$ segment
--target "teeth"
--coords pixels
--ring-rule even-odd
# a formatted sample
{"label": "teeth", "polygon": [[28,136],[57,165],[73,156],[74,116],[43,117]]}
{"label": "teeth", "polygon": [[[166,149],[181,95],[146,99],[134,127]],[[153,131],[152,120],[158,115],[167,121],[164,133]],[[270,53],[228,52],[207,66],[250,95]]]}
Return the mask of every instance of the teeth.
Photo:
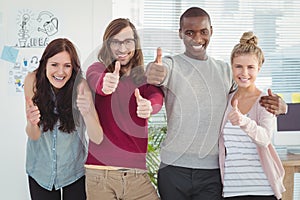
{"label": "teeth", "polygon": [[58,77],[54,76],[55,79],[59,80],[63,80],[65,78],[63,77]]}
{"label": "teeth", "polygon": [[122,55],[118,55],[118,57],[123,58],[127,56],[128,55],[124,54]]}
{"label": "teeth", "polygon": [[194,49],[200,50],[203,46],[204,45],[196,45],[198,46],[193,46]]}
{"label": "teeth", "polygon": [[244,82],[248,81],[248,78],[240,78],[240,80]]}

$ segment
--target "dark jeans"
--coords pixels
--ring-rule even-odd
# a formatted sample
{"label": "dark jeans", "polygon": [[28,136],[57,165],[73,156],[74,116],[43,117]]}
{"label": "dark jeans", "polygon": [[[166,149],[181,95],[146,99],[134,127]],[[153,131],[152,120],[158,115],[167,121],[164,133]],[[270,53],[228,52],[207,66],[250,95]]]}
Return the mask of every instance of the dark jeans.
{"label": "dark jeans", "polygon": [[229,197],[223,199],[225,200],[276,200],[278,199],[274,196],[255,196],[249,195],[251,196],[245,196]]}
{"label": "dark jeans", "polygon": [[160,196],[162,200],[222,200],[222,186],[220,173],[220,169],[196,169],[186,168],[168,165],[162,163],[158,172],[158,188]]}
{"label": "dark jeans", "polygon": [[[52,192],[40,186],[33,178],[29,176],[29,186],[31,198],[33,200],[61,200],[61,189],[56,190],[53,188]],[[69,185],[62,188],[62,192],[63,200],[86,200],[85,183],[85,176],[82,177],[75,182]]]}

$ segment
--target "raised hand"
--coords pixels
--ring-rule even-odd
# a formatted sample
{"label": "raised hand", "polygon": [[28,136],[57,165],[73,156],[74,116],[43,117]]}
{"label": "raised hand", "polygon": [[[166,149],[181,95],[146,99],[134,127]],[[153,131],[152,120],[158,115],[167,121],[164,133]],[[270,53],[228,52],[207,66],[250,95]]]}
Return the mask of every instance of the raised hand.
{"label": "raised hand", "polygon": [[77,90],[77,98],[76,100],[77,106],[82,116],[84,117],[92,111],[94,106],[93,103],[92,95],[90,90],[86,89],[89,86],[83,81],[80,83],[79,84]]}
{"label": "raised hand", "polygon": [[115,69],[113,73],[106,73],[103,79],[103,86],[102,90],[104,94],[112,94],[116,89],[118,85],[120,76],[119,77],[120,66],[120,62],[118,61],[116,61],[115,65]]}
{"label": "raised hand", "polygon": [[232,125],[237,126],[241,126],[242,118],[243,116],[241,112],[239,111],[238,106],[238,101],[236,98],[233,102],[232,108],[233,107],[231,111],[228,115],[228,118]]}
{"label": "raised hand", "polygon": [[275,115],[283,114],[286,113],[287,107],[287,105],[281,97],[276,94],[272,93],[271,89],[268,89],[268,95],[266,96],[262,96],[259,102],[261,106],[262,106],[269,112]]}
{"label": "raised hand", "polygon": [[31,98],[27,97],[26,98],[26,116],[28,121],[33,125],[38,125],[38,124],[40,120],[40,115],[41,117],[40,112],[38,106],[35,106]]}
{"label": "raised hand", "polygon": [[137,115],[138,117],[146,119],[150,117],[153,110],[152,105],[151,107],[151,103],[150,101],[146,99],[141,96],[138,88],[135,89],[135,94],[137,105]]}
{"label": "raised hand", "polygon": [[167,72],[166,68],[162,65],[162,50],[161,48],[157,48],[157,53],[155,61],[149,64],[146,71],[147,83],[155,85],[158,85],[162,83],[166,76]]}

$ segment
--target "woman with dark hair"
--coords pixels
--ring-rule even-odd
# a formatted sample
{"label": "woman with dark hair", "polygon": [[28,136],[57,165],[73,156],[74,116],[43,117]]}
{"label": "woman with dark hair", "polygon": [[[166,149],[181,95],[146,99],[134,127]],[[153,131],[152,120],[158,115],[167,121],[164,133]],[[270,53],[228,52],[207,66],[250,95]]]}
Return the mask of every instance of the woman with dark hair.
{"label": "woman with dark hair", "polygon": [[98,56],[99,61],[90,66],[87,71],[87,80],[91,88],[95,93],[95,104],[104,133],[103,142],[99,145],[92,142],[89,143],[89,151],[86,166],[87,188],[87,199],[91,200],[106,199],[104,200],[123,199],[153,200],[158,199],[157,193],[151,182],[147,172],[146,163],[146,158],[148,139],[148,119],[151,115],[156,113],[161,109],[163,101],[163,94],[160,88],[147,84],[144,74],[144,64],[140,41],[135,26],[127,19],[120,18],[112,21],[106,29],[103,38],[103,43]]}
{"label": "woman with dark hair", "polygon": [[24,90],[26,101],[26,115],[27,119],[26,132],[28,136],[27,146],[26,171],[29,177],[29,187],[32,200],[61,200],[61,190],[63,191],[63,200],[86,199],[85,186],[85,170],[84,165],[87,155],[87,142],[85,138],[85,133],[86,129],[90,140],[98,144],[103,140],[102,129],[94,106],[92,95],[87,83],[83,78],[78,55],[74,46],[68,39],[59,38],[54,40],[48,44],[41,58],[38,68],[34,71],[26,76],[24,84]]}

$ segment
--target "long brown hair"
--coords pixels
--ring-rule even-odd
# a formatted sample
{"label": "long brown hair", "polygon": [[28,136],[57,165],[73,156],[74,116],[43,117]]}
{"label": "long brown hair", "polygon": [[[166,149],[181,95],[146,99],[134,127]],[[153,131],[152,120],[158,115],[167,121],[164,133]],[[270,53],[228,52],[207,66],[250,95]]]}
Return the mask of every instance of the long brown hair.
{"label": "long brown hair", "polygon": [[[43,126],[43,131],[53,130],[56,123],[59,119],[60,124],[59,129],[64,132],[70,133],[75,130],[75,124],[73,116],[75,116],[76,120],[77,120],[80,113],[76,107],[72,103],[74,99],[72,98],[77,96],[77,87],[79,81],[82,77],[82,73],[80,65],[80,61],[78,55],[74,46],[68,39],[63,38],[59,38],[50,42],[45,49],[39,63],[39,67],[35,70],[36,74],[36,80],[33,101],[38,107],[40,111],[41,117],[39,124]],[[54,94],[51,83],[49,81],[46,75],[46,67],[48,59],[59,53],[64,51],[68,52],[70,56],[71,60],[71,64],[73,68],[71,77],[65,85],[56,93],[54,99]]]}
{"label": "long brown hair", "polygon": [[[129,27],[133,30],[135,42],[135,52],[133,57],[129,62],[126,67],[131,67],[131,73],[130,75],[133,79],[136,84],[138,84],[142,82],[144,77],[144,63],[143,52],[142,54],[140,39],[137,33],[135,26],[131,23],[129,19],[122,18],[118,18],[112,21],[111,21],[107,28],[106,28],[105,32],[103,36],[103,43],[98,55],[98,57],[99,61],[103,62],[107,68],[108,72],[113,72],[115,67],[115,61],[116,61],[112,53],[110,46],[110,40],[111,40],[113,36],[117,35],[121,30],[127,27]],[[124,75],[123,74],[121,70],[120,71],[120,76]]]}

